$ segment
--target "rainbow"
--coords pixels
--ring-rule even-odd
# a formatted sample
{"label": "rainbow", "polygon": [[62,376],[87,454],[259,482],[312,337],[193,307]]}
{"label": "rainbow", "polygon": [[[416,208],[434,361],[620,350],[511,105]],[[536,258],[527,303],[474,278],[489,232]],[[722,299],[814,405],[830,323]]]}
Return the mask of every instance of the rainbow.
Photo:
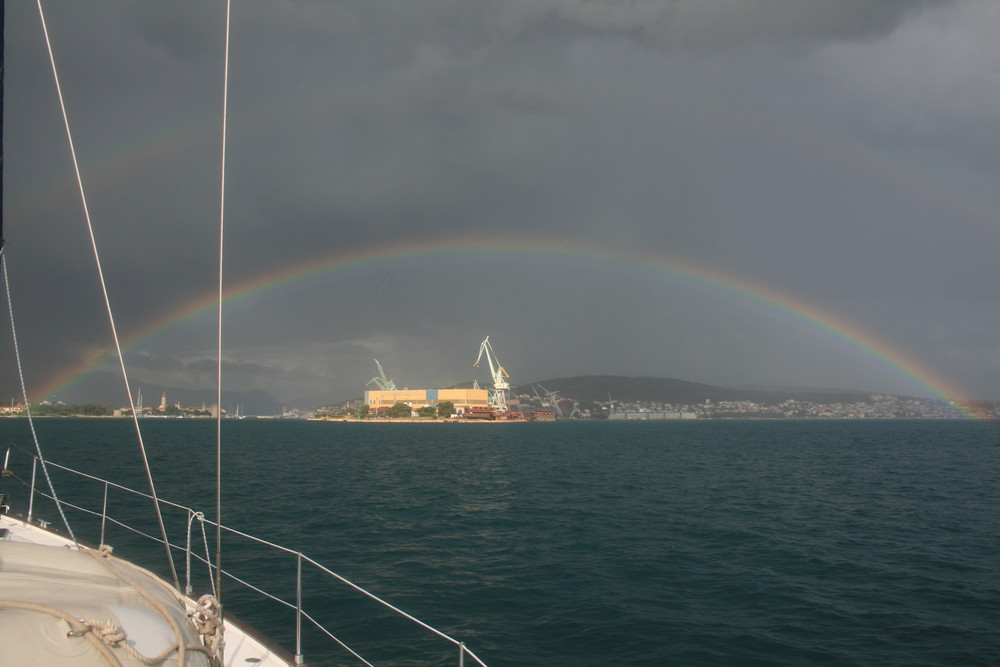
{"label": "rainbow", "polygon": [[[706,287],[716,292],[730,295],[805,326],[814,333],[835,341],[873,360],[896,376],[932,395],[946,401],[964,398],[964,392],[926,368],[902,351],[838,316],[792,295],[744,278],[686,260],[642,252],[617,250],[576,242],[532,239],[531,243],[506,240],[488,240],[480,238],[419,242],[359,249],[336,253],[289,266],[227,286],[224,302],[230,306],[258,295],[328,274],[383,263],[392,263],[407,259],[431,259],[451,256],[505,254],[542,260],[573,258],[624,265],[676,277],[693,286]],[[211,290],[149,323],[122,343],[125,350],[131,350],[171,329],[214,312],[218,295]],[[86,360],[47,382],[34,395],[49,397],[63,392],[112,359],[110,350]]]}
{"label": "rainbow", "polygon": [[[112,187],[121,189],[131,180],[151,167],[179,157],[199,146],[211,141],[210,127],[204,123],[190,124],[176,126],[166,125],[158,128],[155,132],[145,136],[129,138],[96,155],[90,156],[80,164],[89,193]],[[41,176],[38,181],[7,202],[6,209],[12,219],[28,219],[49,208],[71,200],[76,205],[78,192],[75,180],[68,178],[65,170],[58,169]]]}

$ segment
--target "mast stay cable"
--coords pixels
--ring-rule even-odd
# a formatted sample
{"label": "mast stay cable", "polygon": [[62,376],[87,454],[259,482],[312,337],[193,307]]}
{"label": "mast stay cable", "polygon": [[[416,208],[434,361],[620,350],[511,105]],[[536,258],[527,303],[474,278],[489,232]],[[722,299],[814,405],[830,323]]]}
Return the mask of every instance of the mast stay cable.
{"label": "mast stay cable", "polygon": [[3,235],[3,107],[5,70],[4,66],[5,44],[5,2],[0,0],[0,261],[3,271],[3,277],[10,321],[13,347],[22,397],[29,426],[38,460],[41,465],[43,474],[63,523],[69,536],[77,547],[79,544],[65,513],[49,474],[48,467],[41,453],[41,447],[35,427],[27,392],[15,323],[12,292],[10,288],[8,272],[8,264],[5,241]]}
{"label": "mast stay cable", "polygon": [[222,524],[221,507],[222,463],[221,455],[222,445],[221,433],[222,407],[221,397],[222,387],[222,321],[224,292],[223,287],[223,259],[224,237],[227,127],[229,70],[230,32],[231,0],[226,1],[226,12],[223,84],[221,157],[219,227],[218,280],[217,388],[216,433],[216,570],[215,595],[220,605],[220,617],[223,612],[221,607],[222,599],[221,528]]}
{"label": "mast stay cable", "polygon": [[40,463],[43,474],[61,518],[69,536],[76,546],[80,545],[71,527],[50,477],[47,464],[41,452],[41,446],[37,435],[26,388],[15,325],[12,295],[8,277],[8,263],[4,248],[0,248],[0,262],[3,268],[3,275],[6,292],[12,339],[19,380],[30,431],[34,442],[37,459]]}
{"label": "mast stay cable", "polygon": [[158,497],[156,491],[128,378],[121,346],[106,284],[81,174],[54,55],[42,5],[42,0],[37,0],[40,20],[45,39],[66,134],[91,245],[111,331],[116,350],[125,390],[132,413],[132,418],[150,490],[174,585],[179,590],[180,584],[175,564],[172,556]]}

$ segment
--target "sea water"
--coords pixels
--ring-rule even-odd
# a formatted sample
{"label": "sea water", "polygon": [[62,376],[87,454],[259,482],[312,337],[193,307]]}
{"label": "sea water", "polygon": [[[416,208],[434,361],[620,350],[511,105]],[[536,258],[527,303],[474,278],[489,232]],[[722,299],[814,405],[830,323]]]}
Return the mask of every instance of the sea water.
{"label": "sea water", "polygon": [[[236,420],[224,422],[224,523],[303,553],[465,643],[489,665],[728,665],[735,664],[980,665],[1000,664],[1000,425],[965,421],[823,421],[569,422],[522,424],[390,424]],[[304,608],[375,664],[458,664],[458,650],[409,623],[389,619],[363,598],[307,575]],[[142,425],[159,496],[214,515],[214,422],[191,420],[145,420]],[[45,419],[36,424],[47,458],[134,488],[148,490],[129,421]],[[222,565],[294,604],[295,555],[261,552],[235,543],[224,548]],[[294,650],[294,609],[253,597],[229,581],[223,595],[236,613]],[[308,627],[303,652],[310,665],[359,664]],[[123,555],[166,561],[162,546],[138,547],[132,535],[111,523],[107,539]],[[29,447],[25,420],[0,420],[0,443]],[[86,494],[99,508],[103,489],[84,488],[55,469],[57,492]],[[99,521],[69,512],[85,539],[98,542]],[[150,513],[147,503],[133,501],[117,515],[130,520]],[[15,450],[11,465],[23,480],[31,475],[27,456]],[[184,544],[184,523],[170,520],[171,542]],[[26,493],[8,479],[3,486],[17,504]],[[39,504],[34,513],[56,520],[52,504]]]}

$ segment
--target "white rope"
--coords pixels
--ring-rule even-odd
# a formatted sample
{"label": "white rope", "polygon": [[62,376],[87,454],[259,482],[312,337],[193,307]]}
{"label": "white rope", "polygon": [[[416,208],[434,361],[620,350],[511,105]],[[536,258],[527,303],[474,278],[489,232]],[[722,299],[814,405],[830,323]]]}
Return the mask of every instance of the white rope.
{"label": "white rope", "polygon": [[[208,579],[212,588],[212,595],[217,597],[216,592],[215,574],[213,570],[209,544],[205,528],[205,520],[204,513],[189,510],[189,515],[187,531],[187,544],[186,553],[187,575],[187,591],[190,595],[192,589],[191,584],[191,558],[193,556],[204,562],[208,567]],[[196,519],[199,523],[202,540],[205,552],[205,559],[193,554],[191,534],[192,524]]]}
{"label": "white rope", "polygon": [[29,602],[0,600],[0,608],[5,609],[25,610],[50,615],[65,621],[70,628],[67,637],[84,637],[99,654],[105,663],[113,667],[121,667],[121,663],[110,650],[108,646],[103,643],[95,633],[90,632],[90,628],[85,624],[86,622],[62,610]]}
{"label": "white rope", "polygon": [[12,338],[19,380],[29,426],[35,446],[38,460],[58,511],[69,536],[78,548],[79,544],[65,514],[62,504],[59,500],[49,474],[49,470],[41,451],[40,442],[37,435],[28,398],[16,331],[12,301],[12,294],[9,283],[7,264],[7,258],[0,248],[0,261],[3,267],[3,274],[6,291]]}
{"label": "white rope", "polygon": [[[181,626],[162,602],[155,597],[148,589],[130,576],[125,570],[130,570],[143,575],[164,585],[163,581],[154,573],[131,562],[112,556],[112,548],[105,545],[98,550],[84,549],[84,553],[92,557],[110,570],[116,578],[128,585],[137,594],[150,605],[153,610],[168,624],[173,632],[176,641],[175,648],[177,652],[177,665],[185,665],[185,655],[187,650],[194,650],[205,651],[205,646],[188,646],[184,640],[184,633]],[[183,603],[187,600],[179,590],[164,586],[166,590],[172,593],[179,602]],[[165,658],[174,649],[172,649],[151,660],[157,661],[148,664],[155,664]],[[114,568],[113,563],[119,566]]]}
{"label": "white rope", "polygon": [[216,658],[221,656],[225,648],[224,627],[221,617],[222,610],[219,602],[215,596],[206,593],[198,599],[196,609],[189,614],[196,626],[211,657]]}
{"label": "white rope", "polygon": [[[86,223],[110,326],[129,403],[140,449],[155,510],[164,543],[168,544],[167,535],[152,476],[126,371],[123,354],[107,289],[83,183],[59,78],[41,0],[37,0],[38,10],[45,39],[72,160]],[[180,586],[176,568],[168,545],[166,553],[175,586]]]}
{"label": "white rope", "polygon": [[131,657],[138,662],[150,666],[162,663],[168,656],[177,651],[177,645],[167,647],[159,655],[150,657],[141,653],[131,644],[127,641],[127,634],[124,629],[119,627],[111,620],[103,622],[86,619],[77,619],[84,629],[72,631],[70,636],[81,636],[86,632],[90,632],[102,643],[110,648],[121,648]]}
{"label": "white rope", "polygon": [[212,590],[212,594],[217,596],[216,584],[212,567],[212,562],[209,550],[210,549],[204,523],[204,514],[199,512],[202,538],[203,545],[205,549],[205,557],[204,562],[208,567],[208,576]]}
{"label": "white rope", "polygon": [[191,533],[192,526],[195,516],[194,512],[189,511],[186,533],[185,564],[185,586],[184,590],[185,594],[189,595],[193,592],[191,576],[191,560],[192,556],[191,551],[192,544]]}
{"label": "white rope", "polygon": [[[167,647],[156,656],[147,656],[137,650],[132,643],[127,641],[128,637],[126,631],[110,620],[103,622],[86,619],[76,619],[82,627],[71,631],[69,636],[82,636],[89,631],[96,639],[109,648],[120,648],[134,660],[143,664],[152,666],[161,664],[171,655],[179,652],[180,644],[176,644]],[[191,646],[185,646],[185,650],[196,650],[203,651],[211,657],[215,657],[211,647]]]}

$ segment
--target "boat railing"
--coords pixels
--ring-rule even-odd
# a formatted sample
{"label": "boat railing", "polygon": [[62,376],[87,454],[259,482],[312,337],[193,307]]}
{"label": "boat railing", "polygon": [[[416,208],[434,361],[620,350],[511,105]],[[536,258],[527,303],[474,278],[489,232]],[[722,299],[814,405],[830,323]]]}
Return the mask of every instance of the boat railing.
{"label": "boat railing", "polygon": [[[295,664],[304,664],[303,641],[303,621],[307,622],[366,666],[372,664],[335,635],[326,625],[307,611],[303,602],[303,565],[309,566],[326,578],[340,583],[395,615],[412,623],[442,640],[451,643],[457,651],[458,665],[464,667],[467,659],[482,667],[487,666],[465,643],[426,623],[348,579],[301,552],[227,526],[221,525],[221,529],[224,533],[285,555],[294,559],[296,571],[294,601],[270,592],[223,568],[226,579],[295,612]],[[46,526],[47,522],[34,520],[34,503],[36,496],[60,503],[63,507],[100,519],[100,544],[104,546],[107,526],[112,524],[143,538],[163,545],[163,539],[111,516],[108,509],[109,490],[114,490],[133,495],[149,501],[153,499],[150,494],[46,460],[46,466],[103,485],[103,493],[99,508],[90,508],[55,498],[36,485],[38,457],[34,455],[30,482],[20,481],[30,488],[27,520]],[[192,579],[196,560],[207,568],[207,578],[214,590],[213,569],[206,531],[206,525],[214,530],[217,524],[195,509],[160,498],[159,503],[186,516],[185,545],[169,543],[170,550],[183,553],[184,560],[185,594],[192,595]],[[192,535],[199,533],[204,555],[197,553]],[[201,530],[195,530],[196,523]]]}

